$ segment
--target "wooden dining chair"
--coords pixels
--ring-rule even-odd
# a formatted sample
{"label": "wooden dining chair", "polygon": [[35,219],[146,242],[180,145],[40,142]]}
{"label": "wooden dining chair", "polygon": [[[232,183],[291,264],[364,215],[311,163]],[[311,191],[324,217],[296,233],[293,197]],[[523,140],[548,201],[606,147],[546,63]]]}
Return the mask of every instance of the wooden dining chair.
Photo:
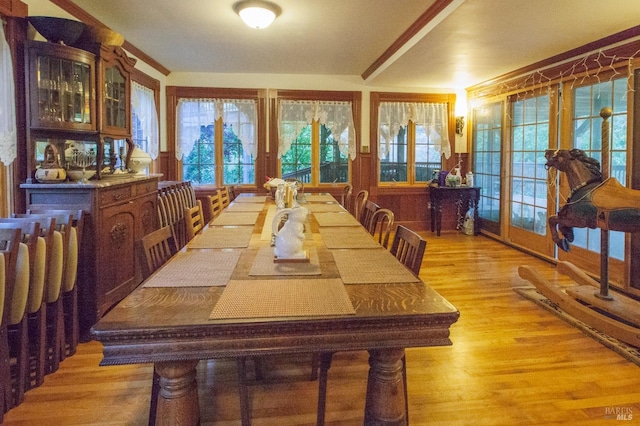
{"label": "wooden dining chair", "polygon": [[360,190],[353,199],[353,202],[351,206],[351,212],[354,217],[359,221],[366,202],[369,194],[367,190]]}
{"label": "wooden dining chair", "polygon": [[[10,408],[21,404],[24,399],[24,394],[30,381],[29,356],[29,336],[28,331],[27,308],[29,302],[37,303],[37,295],[40,294],[40,304],[42,304],[42,294],[44,287],[44,273],[45,255],[38,256],[37,249],[43,254],[44,247],[44,239],[38,238],[39,232],[39,226],[38,222],[22,223],[16,220],[10,221],[3,219],[0,223],[0,230],[2,249],[12,251],[15,258],[15,272],[9,281],[14,289],[7,294],[10,299],[5,305],[6,309],[5,315],[8,344],[8,356],[12,361],[13,366],[10,370],[10,379],[3,384],[9,392],[5,400],[5,408]],[[14,239],[16,230],[18,240]],[[8,238],[12,233],[14,238]]]}
{"label": "wooden dining chair", "polygon": [[38,214],[53,215],[56,219],[57,224],[61,222],[65,222],[65,217],[71,218],[71,225],[69,232],[67,246],[61,292],[62,316],[62,325],[64,329],[64,335],[60,350],[60,359],[63,360],[66,356],[70,356],[75,353],[79,340],[78,286],[77,288],[78,267],[80,260],[85,215],[82,209],[55,209],[35,207],[28,210],[27,213],[34,214]]}
{"label": "wooden dining chair", "polygon": [[[13,217],[30,219],[39,221],[42,236],[52,234],[50,242],[47,247],[47,255],[46,278],[43,300],[46,307],[44,323],[46,336],[45,345],[45,373],[51,373],[57,371],[60,361],[64,359],[64,346],[65,342],[62,294],[66,263],[69,256],[69,245],[70,235],[72,231],[73,215],[68,213],[28,213],[24,214],[12,214]],[[53,228],[53,234],[47,227]]]}
{"label": "wooden dining chair", "polygon": [[390,236],[394,223],[394,214],[390,209],[381,208],[374,212],[371,218],[368,229],[369,233],[386,249],[388,246]]}
{"label": "wooden dining chair", "polygon": [[423,258],[427,243],[421,236],[414,231],[402,225],[398,225],[395,232],[390,252],[417,277],[420,271]]}
{"label": "wooden dining chair", "polygon": [[207,200],[206,204],[208,212],[207,216],[208,222],[210,222],[219,216],[222,211],[223,207],[222,207],[220,190],[216,190],[216,194],[207,196]]}
{"label": "wooden dining chair", "polygon": [[[0,265],[0,424],[2,424],[4,413],[14,406],[12,386],[11,361],[8,338],[8,325],[11,321],[12,306],[14,301],[13,295],[17,277],[18,255],[21,237],[21,229],[0,229],[0,254],[1,258]],[[21,292],[25,295],[21,308],[23,318],[26,305],[26,293],[28,289],[28,277],[24,281],[26,289]],[[28,275],[28,263],[26,271]]]}
{"label": "wooden dining chair", "polygon": [[146,235],[142,238],[140,243],[144,257],[143,262],[141,262],[143,279],[147,278],[169,260],[172,256],[178,252],[178,248],[174,236],[172,227],[168,225]]}
{"label": "wooden dining chair", "polygon": [[342,190],[341,195],[341,204],[347,211],[351,211],[351,202],[353,194],[352,193],[353,189],[352,185],[348,184],[346,184]]}
{"label": "wooden dining chair", "polygon": [[[390,252],[418,278],[427,243],[421,236],[414,231],[402,225],[398,225],[395,232]],[[407,423],[409,418],[408,405],[407,377],[406,372],[406,356],[402,357],[402,371],[405,400],[405,407]]]}
{"label": "wooden dining chair", "polygon": [[376,203],[368,199],[365,202],[359,217],[357,218],[365,229],[369,229],[372,217],[375,212],[380,209],[380,206]]}
{"label": "wooden dining chair", "polygon": [[228,187],[224,187],[220,189],[219,188],[220,194],[220,198],[223,210],[226,206],[227,208],[231,201]]}
{"label": "wooden dining chair", "polygon": [[184,222],[185,224],[187,241],[192,240],[195,236],[197,234],[201,232],[205,225],[204,217],[202,210],[202,202],[199,200],[197,200],[196,205],[192,207],[184,207]]}

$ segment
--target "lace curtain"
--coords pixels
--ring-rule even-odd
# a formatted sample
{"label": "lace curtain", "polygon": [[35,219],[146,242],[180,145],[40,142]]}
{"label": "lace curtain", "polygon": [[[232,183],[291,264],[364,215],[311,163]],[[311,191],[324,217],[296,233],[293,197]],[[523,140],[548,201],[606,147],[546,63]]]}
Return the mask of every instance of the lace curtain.
{"label": "lace curtain", "polygon": [[148,144],[147,150],[153,160],[157,159],[159,151],[159,134],[158,117],[153,89],[152,90],[136,82],[132,82],[132,107],[133,111],[139,119],[142,132],[145,138],[147,138]]}
{"label": "lace curtain", "polygon": [[232,126],[234,132],[241,141],[244,152],[255,158],[257,154],[257,132],[256,128],[257,118],[256,100],[246,99],[179,99],[177,111],[177,137],[176,158],[180,160],[191,152],[196,142],[200,137],[201,127],[213,124],[217,119],[222,118],[224,124]]}
{"label": "lace curtain", "polygon": [[426,133],[434,144],[436,150],[447,159],[451,156],[450,142],[448,136],[448,105],[445,103],[422,103],[400,102],[381,102],[379,106],[379,136],[380,144],[378,152],[379,159],[385,158],[389,151],[390,145],[397,137],[400,129],[406,127],[410,120],[419,126],[423,127]]}
{"label": "lace curtain", "polygon": [[4,29],[0,20],[0,161],[6,165],[10,165],[16,157],[17,151],[16,117],[15,104],[15,93],[13,67],[11,54],[9,46],[5,38]]}
{"label": "lace curtain", "polygon": [[355,131],[353,119],[352,106],[350,102],[327,101],[299,101],[281,100],[279,106],[279,135],[278,158],[282,157],[290,148],[292,143],[306,126],[310,125],[314,120],[327,127],[338,144],[340,152],[354,160],[356,156]]}

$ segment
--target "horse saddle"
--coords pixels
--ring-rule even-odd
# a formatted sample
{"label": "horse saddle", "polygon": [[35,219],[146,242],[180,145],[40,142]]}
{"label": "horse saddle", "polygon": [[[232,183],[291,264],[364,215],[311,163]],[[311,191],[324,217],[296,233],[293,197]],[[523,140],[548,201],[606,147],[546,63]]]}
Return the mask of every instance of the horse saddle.
{"label": "horse saddle", "polygon": [[[597,210],[597,219],[599,228],[616,230],[617,226],[612,223],[612,216],[616,216],[614,223],[636,221],[638,218],[638,211],[640,208],[640,190],[635,190],[625,187],[614,178],[608,178],[591,193],[591,202]],[[627,226],[619,230],[626,230]],[[637,221],[635,226],[637,227]]]}

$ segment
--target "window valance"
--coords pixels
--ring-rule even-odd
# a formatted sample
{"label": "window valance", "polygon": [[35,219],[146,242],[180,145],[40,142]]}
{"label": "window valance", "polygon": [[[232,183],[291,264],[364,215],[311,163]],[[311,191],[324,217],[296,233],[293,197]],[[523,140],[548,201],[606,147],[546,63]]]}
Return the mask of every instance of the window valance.
{"label": "window valance", "polygon": [[442,103],[390,102],[381,102],[379,106],[379,145],[378,156],[381,160],[386,157],[390,148],[390,144],[397,138],[400,129],[406,127],[410,121],[423,128],[434,144],[437,151],[448,159],[451,154],[450,142],[448,136],[448,103]]}
{"label": "window valance", "polygon": [[196,141],[201,137],[201,126],[206,126],[212,124],[218,119],[222,118],[224,124],[231,126],[241,142],[244,151],[255,158],[257,154],[257,110],[256,101],[252,99],[179,99],[177,110],[177,137],[176,158],[180,160],[191,152]]}
{"label": "window valance", "polygon": [[149,154],[153,160],[157,159],[159,151],[159,134],[158,117],[153,89],[152,90],[136,82],[132,82],[132,109],[140,121],[142,132],[148,143],[147,149]]}
{"label": "window valance", "polygon": [[15,110],[15,92],[13,68],[12,58],[9,46],[5,38],[2,22],[0,22],[0,160],[4,165],[9,165],[13,162],[17,155],[16,111]]}
{"label": "window valance", "polygon": [[329,129],[333,138],[338,144],[340,152],[344,155],[348,155],[352,160],[356,158],[355,131],[351,102],[335,101],[308,101],[280,100],[279,105],[279,112],[278,125],[279,135],[278,158],[282,157],[290,148],[292,143],[300,134],[303,129],[315,121]]}

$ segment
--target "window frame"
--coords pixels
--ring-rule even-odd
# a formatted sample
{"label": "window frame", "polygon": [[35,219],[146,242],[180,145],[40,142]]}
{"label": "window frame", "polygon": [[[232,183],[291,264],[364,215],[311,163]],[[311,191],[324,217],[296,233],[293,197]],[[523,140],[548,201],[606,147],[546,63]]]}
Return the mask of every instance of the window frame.
{"label": "window frame", "polygon": [[441,155],[441,169],[446,170],[453,168],[456,156],[455,141],[455,108],[456,94],[401,93],[397,92],[370,92],[370,152],[375,162],[375,173],[371,172],[371,186],[384,187],[423,187],[429,182],[415,182],[415,124],[407,127],[407,155],[409,159],[407,166],[407,182],[380,182],[380,161],[378,157],[379,147],[379,107],[381,102],[408,102],[431,103],[448,103],[448,126],[449,140],[451,144],[451,155],[448,160]]}
{"label": "window frame", "polygon": [[[176,165],[175,173],[168,173],[178,179],[182,179],[183,173],[183,161],[175,159],[177,139],[177,130],[179,123],[177,122],[178,104],[179,99],[247,99],[256,101],[257,117],[256,129],[257,135],[257,151],[254,163],[255,182],[235,185],[236,186],[257,187],[261,182],[261,177],[265,175],[267,168],[261,159],[264,154],[266,121],[266,110],[265,106],[266,90],[254,89],[221,88],[205,87],[167,86],[167,130],[173,137],[171,153]],[[216,181],[212,184],[194,184],[194,186],[209,186],[220,187],[224,186],[222,171],[216,170]],[[220,132],[218,136],[222,136],[222,126],[216,125],[214,129],[214,134]],[[216,165],[222,166],[222,160],[216,157]],[[174,163],[170,160],[169,164]]]}
{"label": "window frame", "polygon": [[[356,91],[321,91],[299,90],[279,90],[271,100],[270,109],[270,146],[271,160],[269,169],[276,172],[277,177],[281,177],[281,160],[277,158],[279,139],[278,131],[279,127],[279,100],[303,101],[325,101],[350,102],[353,115],[353,121],[355,133],[356,155],[360,155],[360,141],[362,92]],[[319,182],[320,178],[319,160],[320,144],[320,124],[314,121],[311,125],[312,145],[312,163],[311,182],[304,184],[315,188],[330,187],[336,184]],[[347,158],[349,170],[347,182],[340,183],[352,183],[354,172],[353,168],[355,161]]]}

